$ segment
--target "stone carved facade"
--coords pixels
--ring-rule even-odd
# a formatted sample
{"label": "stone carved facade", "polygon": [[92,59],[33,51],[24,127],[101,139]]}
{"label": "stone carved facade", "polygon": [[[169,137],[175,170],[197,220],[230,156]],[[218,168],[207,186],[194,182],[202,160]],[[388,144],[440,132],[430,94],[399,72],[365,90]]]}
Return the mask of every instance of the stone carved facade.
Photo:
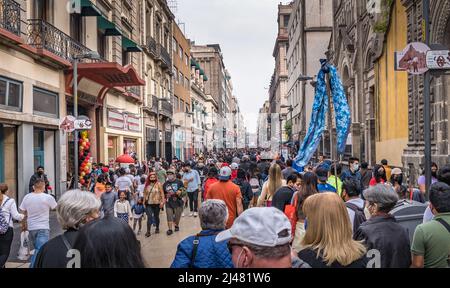
{"label": "stone carved facade", "polygon": [[[410,179],[410,183],[414,184],[424,165],[424,155],[423,86],[423,76],[414,76],[410,75],[408,82],[409,122],[408,145],[403,154],[403,164],[407,169]],[[441,166],[450,161],[449,154],[450,150],[448,137],[449,133],[448,116],[450,99],[450,76],[436,75],[432,75],[431,90],[431,123],[432,160]],[[442,44],[446,49],[450,49],[450,1],[431,0],[430,6],[431,28],[431,43]],[[403,0],[402,3],[406,8],[408,20],[407,32],[408,36],[408,42],[424,41],[424,36],[422,30],[422,1],[416,0]]]}
{"label": "stone carved facade", "polygon": [[333,4],[334,21],[333,26],[333,35],[330,44],[328,57],[337,68],[340,73],[348,99],[351,110],[352,123],[350,131],[351,135],[351,147],[347,147],[345,158],[351,155],[358,157],[372,164],[376,163],[375,145],[376,139],[375,117],[376,113],[374,100],[375,86],[375,79],[374,62],[381,56],[383,47],[384,33],[374,33],[374,25],[379,17],[380,13],[368,11],[364,1],[336,0]]}

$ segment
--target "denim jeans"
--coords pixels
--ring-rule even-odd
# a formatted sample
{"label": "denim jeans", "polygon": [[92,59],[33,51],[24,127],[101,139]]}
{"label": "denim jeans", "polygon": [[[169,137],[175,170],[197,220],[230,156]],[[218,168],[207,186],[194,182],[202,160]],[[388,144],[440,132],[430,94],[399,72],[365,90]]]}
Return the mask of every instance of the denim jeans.
{"label": "denim jeans", "polygon": [[34,248],[35,249],[31,259],[30,267],[33,268],[36,257],[41,247],[47,242],[48,242],[50,234],[50,230],[44,229],[40,229],[42,230],[35,230],[29,231],[29,235],[30,239],[33,244]]}
{"label": "denim jeans", "polygon": [[145,208],[145,209],[147,216],[147,232],[151,232],[151,225],[154,224],[155,224],[156,228],[159,229],[160,221],[159,215],[160,211],[160,208],[159,204],[148,204]]}

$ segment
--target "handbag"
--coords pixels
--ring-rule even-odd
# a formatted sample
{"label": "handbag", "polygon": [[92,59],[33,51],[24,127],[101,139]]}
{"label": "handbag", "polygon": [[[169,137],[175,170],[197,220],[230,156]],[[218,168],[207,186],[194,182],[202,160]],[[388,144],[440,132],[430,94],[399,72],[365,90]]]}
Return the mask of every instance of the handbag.
{"label": "handbag", "polygon": [[17,258],[20,260],[25,261],[27,261],[30,255],[29,236],[29,232],[27,231],[22,231],[20,237],[20,247],[19,249]]}
{"label": "handbag", "polygon": [[11,219],[11,213],[9,219],[7,220],[3,213],[3,209],[6,204],[10,199],[9,197],[1,207],[0,205],[0,235],[2,235],[6,234],[10,226],[9,226]]}
{"label": "handbag", "polygon": [[291,200],[291,204],[285,206],[285,208],[284,212],[291,224],[291,231],[292,239],[295,235],[296,224],[298,220],[297,212],[298,198],[298,192],[294,194],[292,199]]}

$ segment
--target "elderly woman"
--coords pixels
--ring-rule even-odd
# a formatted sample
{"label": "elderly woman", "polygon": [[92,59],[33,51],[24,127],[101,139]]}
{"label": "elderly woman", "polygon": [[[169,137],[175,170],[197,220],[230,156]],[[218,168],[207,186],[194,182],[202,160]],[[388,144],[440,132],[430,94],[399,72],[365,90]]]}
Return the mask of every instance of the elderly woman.
{"label": "elderly woman", "polygon": [[355,240],[363,240],[368,250],[374,249],[380,252],[380,266],[376,268],[409,268],[411,264],[410,243],[408,234],[405,228],[402,227],[390,213],[399,199],[398,195],[390,184],[378,184],[364,191],[364,197],[366,201],[366,206],[372,217],[366,222],[361,224],[355,234]]}
{"label": "elderly woman", "polygon": [[71,259],[67,257],[68,250],[72,249],[78,234],[78,230],[85,224],[99,217],[99,210],[101,203],[99,199],[92,193],[79,190],[71,190],[63,194],[58,202],[57,211],[57,218],[60,224],[65,231],[62,235],[56,237],[47,242],[40,250],[37,256],[34,267],[37,268],[72,268],[66,266]]}
{"label": "elderly woman", "polygon": [[199,217],[202,230],[199,234],[187,238],[178,245],[177,252],[171,268],[232,268],[233,266],[230,253],[227,246],[227,241],[219,243],[215,242],[216,235],[220,232],[224,230],[228,217],[228,211],[225,202],[221,200],[206,200],[199,209]]}

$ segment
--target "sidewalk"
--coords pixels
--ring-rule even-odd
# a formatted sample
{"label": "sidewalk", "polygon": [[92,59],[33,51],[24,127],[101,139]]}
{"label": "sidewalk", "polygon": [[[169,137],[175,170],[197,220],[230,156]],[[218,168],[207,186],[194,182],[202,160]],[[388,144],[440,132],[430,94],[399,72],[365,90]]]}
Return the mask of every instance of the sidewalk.
{"label": "sidewalk", "polygon": [[[146,230],[146,222],[142,222],[142,234],[137,237],[140,242],[143,256],[146,266],[152,268],[169,268],[173,260],[176,253],[177,245],[185,238],[201,231],[199,217],[182,217],[180,223],[180,231],[175,233],[170,236],[166,236],[167,226],[166,211],[160,213],[160,230],[161,230],[160,234],[154,234],[154,227],[152,227],[152,235],[148,238],[144,237]],[[6,268],[29,268],[29,262],[17,259],[17,256],[20,245],[20,226],[15,224],[14,233],[14,238],[10,255],[6,264]],[[63,232],[58,223],[56,217],[56,213],[52,212],[50,216],[50,238],[53,238]],[[186,209],[184,214],[188,215],[190,209]]]}

